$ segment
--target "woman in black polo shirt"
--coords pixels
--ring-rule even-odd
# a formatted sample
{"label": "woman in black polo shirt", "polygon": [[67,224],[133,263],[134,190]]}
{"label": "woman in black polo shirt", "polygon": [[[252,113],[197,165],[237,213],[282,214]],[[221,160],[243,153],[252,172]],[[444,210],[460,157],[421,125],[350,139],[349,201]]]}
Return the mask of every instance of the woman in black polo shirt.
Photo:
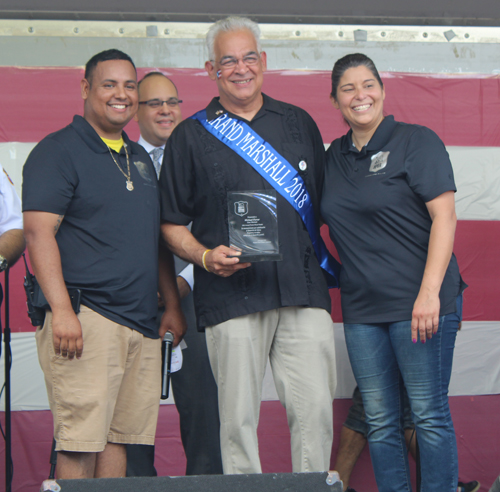
{"label": "woman in black polo shirt", "polygon": [[456,492],[458,476],[457,447],[447,397],[456,334],[461,318],[463,283],[452,251],[456,222],[454,199],[455,187],[450,159],[442,142],[429,128],[397,122],[383,113],[384,87],[374,63],[363,54],[352,54],[339,59],[333,68],[331,101],[351,128],[346,135],[334,141],[328,151],[321,211],[342,261],[340,284],[346,342],[353,371],[362,394],[370,430],[368,437],[379,492],[411,491],[410,474],[402,425],[403,385],[407,388],[419,443],[422,469],[422,491]]}

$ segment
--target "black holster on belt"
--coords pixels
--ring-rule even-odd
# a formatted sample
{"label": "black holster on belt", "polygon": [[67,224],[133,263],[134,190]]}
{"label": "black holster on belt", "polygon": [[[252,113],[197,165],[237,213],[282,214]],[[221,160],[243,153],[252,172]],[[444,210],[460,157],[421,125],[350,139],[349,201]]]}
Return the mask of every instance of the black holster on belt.
{"label": "black holster on belt", "polygon": [[[23,258],[25,263],[26,273],[23,283],[27,299],[28,315],[31,321],[32,325],[36,327],[43,326],[46,310],[50,310],[50,306],[47,301],[34,275],[30,272],[26,260],[24,253]],[[68,289],[68,291],[74,312],[78,314],[80,311],[81,293],[81,289]]]}

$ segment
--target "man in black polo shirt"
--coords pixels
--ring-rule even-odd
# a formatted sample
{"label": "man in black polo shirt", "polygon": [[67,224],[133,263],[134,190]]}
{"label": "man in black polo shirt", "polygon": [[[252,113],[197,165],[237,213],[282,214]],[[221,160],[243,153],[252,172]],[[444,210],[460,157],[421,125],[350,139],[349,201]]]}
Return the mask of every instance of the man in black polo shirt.
{"label": "man in black polo shirt", "polygon": [[[54,433],[58,455],[57,478],[124,477],[126,464],[125,443],[153,444],[160,396],[160,337],[169,329],[175,336],[175,343],[179,343],[185,329],[173,268],[172,255],[163,254],[158,263],[159,225],[159,198],[154,167],[148,155],[140,145],[130,141],[122,130],[137,111],[138,99],[135,67],[129,56],[117,50],[109,50],[96,55],[87,63],[81,89],[84,106],[84,117],[76,116],[69,126],[44,138],[30,154],[24,168],[23,201],[25,234],[34,271],[49,305],[43,327],[39,327],[36,334],[39,359],[44,372],[54,423]],[[168,307],[158,332],[156,322],[158,288]],[[81,292],[81,307],[73,305],[70,296],[77,300],[76,288]]]}
{"label": "man in black polo shirt", "polygon": [[[308,233],[300,216],[282,196],[277,194],[277,207],[279,242],[282,261],[247,263],[238,261],[239,252],[228,247],[228,192],[240,191],[272,190],[271,184],[225,144],[207,131],[198,120],[188,119],[179,124],[167,142],[160,180],[162,196],[162,234],[175,254],[196,265],[194,294],[198,328],[206,331],[210,361],[218,386],[222,457],[224,473],[258,473],[262,471],[258,451],[257,432],[263,376],[269,355],[279,398],[286,408],[291,434],[293,471],[321,471],[329,469],[333,433],[332,404],[336,382],[333,326],[329,312],[331,304],[326,283]],[[218,22],[208,31],[207,42],[210,59],[205,65],[210,78],[217,83],[219,94],[206,108],[207,120],[211,121],[225,113],[246,123],[299,171],[311,198],[316,229],[320,187],[324,169],[324,149],[321,136],[312,118],[301,109],[272,99],[261,92],[267,56],[260,49],[258,26],[250,20],[232,17]],[[192,233],[184,227],[192,221]]]}

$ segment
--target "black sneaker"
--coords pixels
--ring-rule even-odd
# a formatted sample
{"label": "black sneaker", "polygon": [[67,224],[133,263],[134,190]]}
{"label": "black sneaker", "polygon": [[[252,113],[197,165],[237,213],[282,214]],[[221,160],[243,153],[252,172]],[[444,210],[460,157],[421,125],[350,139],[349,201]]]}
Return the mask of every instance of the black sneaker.
{"label": "black sneaker", "polygon": [[480,487],[480,483],[477,481],[473,481],[466,483],[460,482],[459,480],[458,485],[458,492],[475,492],[479,491]]}

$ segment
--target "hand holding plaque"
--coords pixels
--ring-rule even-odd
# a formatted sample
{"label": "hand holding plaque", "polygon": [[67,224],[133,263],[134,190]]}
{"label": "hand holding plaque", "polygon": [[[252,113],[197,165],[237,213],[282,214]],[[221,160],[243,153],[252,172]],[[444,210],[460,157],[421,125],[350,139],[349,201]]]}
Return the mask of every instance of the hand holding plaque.
{"label": "hand holding plaque", "polygon": [[279,249],[277,203],[275,190],[263,190],[261,191],[248,191],[228,192],[228,208],[229,246],[234,249],[241,251],[240,262],[277,261],[282,260]]}

